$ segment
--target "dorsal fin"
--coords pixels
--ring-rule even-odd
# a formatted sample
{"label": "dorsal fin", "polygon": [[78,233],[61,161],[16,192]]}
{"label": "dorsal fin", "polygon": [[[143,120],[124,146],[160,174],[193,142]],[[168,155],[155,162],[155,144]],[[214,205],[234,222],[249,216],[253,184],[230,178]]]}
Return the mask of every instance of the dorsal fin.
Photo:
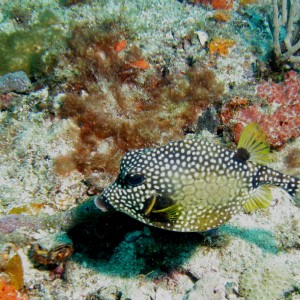
{"label": "dorsal fin", "polygon": [[262,208],[266,208],[270,206],[272,202],[273,198],[270,186],[266,185],[261,185],[263,186],[258,187],[250,199],[245,203],[244,207],[244,211],[248,213],[250,213],[257,210]]}
{"label": "dorsal fin", "polygon": [[245,149],[249,154],[249,160],[250,160],[256,163],[264,164],[270,161],[270,147],[266,140],[266,136],[258,124],[252,122],[245,127],[241,134],[238,145],[237,154],[242,150],[238,149]]}

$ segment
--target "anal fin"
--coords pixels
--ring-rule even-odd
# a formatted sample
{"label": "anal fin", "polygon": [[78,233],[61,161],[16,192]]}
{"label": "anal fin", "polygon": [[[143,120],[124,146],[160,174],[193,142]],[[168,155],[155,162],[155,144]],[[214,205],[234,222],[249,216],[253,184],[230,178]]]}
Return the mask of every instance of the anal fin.
{"label": "anal fin", "polygon": [[249,200],[245,203],[244,207],[244,211],[248,213],[250,213],[257,210],[262,208],[266,208],[270,206],[273,200],[273,196],[269,185],[262,185],[257,188],[255,192]]}

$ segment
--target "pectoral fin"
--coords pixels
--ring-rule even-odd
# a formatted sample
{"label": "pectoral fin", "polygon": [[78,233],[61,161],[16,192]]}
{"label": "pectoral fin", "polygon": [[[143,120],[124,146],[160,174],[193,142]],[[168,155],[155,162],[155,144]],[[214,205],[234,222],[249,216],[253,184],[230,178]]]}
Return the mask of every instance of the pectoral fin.
{"label": "pectoral fin", "polygon": [[168,207],[158,210],[153,210],[152,213],[157,214],[159,214],[166,215],[166,219],[170,221],[174,222],[178,219],[181,214],[182,208],[182,206],[177,204],[175,204]]}
{"label": "pectoral fin", "polygon": [[146,200],[144,205],[143,212],[146,217],[150,218],[155,221],[162,222],[175,222],[179,217],[183,208],[182,207],[181,205],[175,203],[175,202],[170,196],[155,194]]}

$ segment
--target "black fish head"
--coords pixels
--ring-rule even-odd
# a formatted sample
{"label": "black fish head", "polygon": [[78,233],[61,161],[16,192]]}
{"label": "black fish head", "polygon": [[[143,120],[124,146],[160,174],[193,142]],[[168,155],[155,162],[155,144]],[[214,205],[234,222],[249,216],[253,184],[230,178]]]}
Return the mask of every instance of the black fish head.
{"label": "black fish head", "polygon": [[[175,191],[170,180],[162,173],[166,164],[166,157],[164,153],[159,147],[155,149],[146,149],[130,151],[122,158],[119,174],[115,182],[104,190],[103,193],[95,198],[95,203],[97,207],[103,211],[114,209],[122,212],[144,223],[160,227],[158,224],[160,221],[164,223],[168,221],[168,216],[164,209],[169,207],[173,207],[175,203],[169,196]],[[160,213],[153,214],[152,211],[159,211]]]}

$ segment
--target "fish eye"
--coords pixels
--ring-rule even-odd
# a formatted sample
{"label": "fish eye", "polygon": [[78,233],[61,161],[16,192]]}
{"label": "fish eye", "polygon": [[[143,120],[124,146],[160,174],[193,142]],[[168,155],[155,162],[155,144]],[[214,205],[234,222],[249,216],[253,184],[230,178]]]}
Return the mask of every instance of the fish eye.
{"label": "fish eye", "polygon": [[126,175],[124,179],[125,183],[129,185],[134,187],[137,186],[141,185],[145,180],[145,177],[141,174],[135,173],[137,174],[130,174],[130,173]]}

